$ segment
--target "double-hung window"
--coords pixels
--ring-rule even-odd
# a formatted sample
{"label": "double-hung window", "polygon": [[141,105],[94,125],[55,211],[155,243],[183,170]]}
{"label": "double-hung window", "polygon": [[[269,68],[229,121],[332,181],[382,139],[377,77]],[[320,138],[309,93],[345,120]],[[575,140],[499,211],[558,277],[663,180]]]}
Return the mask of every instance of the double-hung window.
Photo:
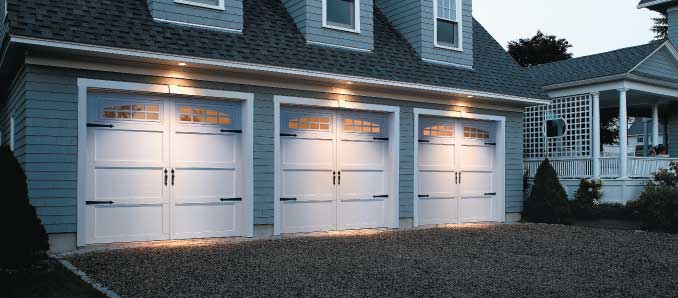
{"label": "double-hung window", "polygon": [[359,14],[359,5],[360,0],[323,0],[323,25],[330,28],[349,31],[358,32],[360,31],[359,24],[360,19]]}
{"label": "double-hung window", "polygon": [[436,4],[435,15],[435,40],[436,46],[456,49],[460,49],[461,47],[461,0],[435,0]]}

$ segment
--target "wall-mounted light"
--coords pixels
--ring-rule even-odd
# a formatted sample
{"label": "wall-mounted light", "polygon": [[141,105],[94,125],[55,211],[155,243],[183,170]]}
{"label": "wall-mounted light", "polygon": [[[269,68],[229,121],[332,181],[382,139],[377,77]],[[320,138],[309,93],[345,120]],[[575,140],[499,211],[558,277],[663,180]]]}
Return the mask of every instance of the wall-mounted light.
{"label": "wall-mounted light", "polygon": [[354,83],[350,81],[346,81],[345,83],[349,85],[352,85]]}
{"label": "wall-mounted light", "polygon": [[467,98],[472,98],[475,96],[469,95],[468,94]]}
{"label": "wall-mounted light", "polygon": [[177,65],[182,67],[187,66],[187,64],[183,62],[178,63]]}

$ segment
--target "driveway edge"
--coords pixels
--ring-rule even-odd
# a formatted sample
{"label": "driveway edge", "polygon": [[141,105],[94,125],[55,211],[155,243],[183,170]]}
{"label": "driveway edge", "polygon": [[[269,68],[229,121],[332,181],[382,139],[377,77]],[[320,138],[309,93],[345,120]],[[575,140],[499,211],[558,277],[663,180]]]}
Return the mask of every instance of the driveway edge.
{"label": "driveway edge", "polygon": [[110,298],[121,298],[121,296],[114,292],[108,289],[99,283],[96,282],[92,279],[84,272],[80,270],[71,263],[69,261],[65,260],[58,256],[50,254],[50,256],[58,261],[66,268],[70,271],[78,276],[86,283],[90,285],[97,290],[103,294]]}

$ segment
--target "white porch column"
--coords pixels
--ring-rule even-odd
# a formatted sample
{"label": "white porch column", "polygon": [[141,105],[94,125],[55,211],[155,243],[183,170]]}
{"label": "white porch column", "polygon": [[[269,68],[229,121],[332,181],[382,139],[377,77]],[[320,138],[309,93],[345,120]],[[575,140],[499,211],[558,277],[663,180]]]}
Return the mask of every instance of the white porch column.
{"label": "white porch column", "polygon": [[600,126],[601,122],[600,109],[600,93],[595,91],[592,95],[592,140],[591,144],[592,160],[592,165],[593,169],[592,173],[594,178],[599,178],[601,174],[600,156],[601,138]]}
{"label": "white porch column", "polygon": [[656,147],[659,143],[659,108],[657,104],[655,104],[654,106],[653,104],[652,115],[652,145]]}
{"label": "white porch column", "polygon": [[620,168],[619,178],[628,178],[628,140],[627,101],[627,93],[628,89],[619,89],[619,135],[620,157]]}

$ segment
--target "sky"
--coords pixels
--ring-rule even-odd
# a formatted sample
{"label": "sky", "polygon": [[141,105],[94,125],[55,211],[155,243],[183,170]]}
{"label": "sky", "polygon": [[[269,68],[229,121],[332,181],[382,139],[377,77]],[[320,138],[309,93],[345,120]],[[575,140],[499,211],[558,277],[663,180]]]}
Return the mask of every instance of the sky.
{"label": "sky", "polygon": [[604,52],[625,47],[643,44],[653,39],[654,35],[650,30],[652,23],[651,18],[660,14],[644,9],[640,10],[636,8],[639,0],[515,0],[511,1],[503,0],[473,0],[473,15],[504,48],[509,41],[531,37],[540,29],[545,33],[567,39],[573,47],[569,50],[577,57]]}

